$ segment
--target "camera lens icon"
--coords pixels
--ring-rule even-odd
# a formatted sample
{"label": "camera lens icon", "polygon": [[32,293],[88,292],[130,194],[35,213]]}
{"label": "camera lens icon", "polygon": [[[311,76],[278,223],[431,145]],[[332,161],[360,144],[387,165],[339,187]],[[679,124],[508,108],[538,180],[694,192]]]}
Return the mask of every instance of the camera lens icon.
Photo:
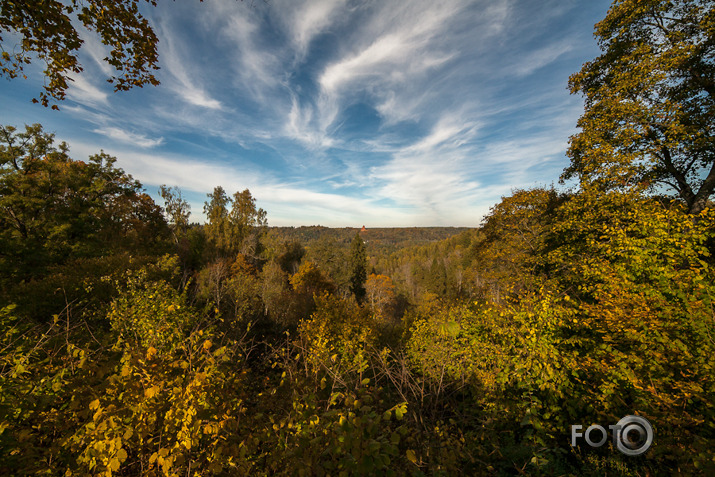
{"label": "camera lens icon", "polygon": [[614,440],[619,451],[625,455],[634,456],[641,455],[649,449],[653,441],[654,436],[652,427],[648,420],[640,416],[628,415],[621,419],[614,428],[615,432]]}

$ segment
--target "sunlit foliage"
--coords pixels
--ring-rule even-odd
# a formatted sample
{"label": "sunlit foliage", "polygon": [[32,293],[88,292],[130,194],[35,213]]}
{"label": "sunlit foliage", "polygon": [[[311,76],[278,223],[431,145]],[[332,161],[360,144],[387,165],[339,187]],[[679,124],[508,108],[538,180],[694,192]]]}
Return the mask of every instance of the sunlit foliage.
{"label": "sunlit foliage", "polygon": [[[667,180],[672,168],[657,155],[671,153],[672,165],[708,168],[710,138],[700,131],[709,127],[712,14],[707,2],[616,1],[597,31],[605,53],[572,78],[572,87],[587,95],[587,110],[571,143],[571,173],[580,177],[579,189],[565,192],[541,188],[517,190],[494,205],[478,230],[459,230],[443,241],[422,240],[435,232],[414,231],[396,247],[392,230],[273,229],[266,235],[266,215],[247,189],[230,197],[220,185],[207,197],[207,224],[188,224],[188,208],[179,191],[161,186],[164,212],[104,153],[77,162],[36,124],[22,132],[3,126],[0,141],[0,475],[593,475],[715,474],[715,403],[715,213],[709,205],[708,177],[683,171],[695,198],[678,182],[680,200],[648,195],[648,181]],[[610,441],[600,448],[570,445],[570,425],[611,424],[630,414],[645,416],[656,429],[652,448],[638,458],[622,455]]]}
{"label": "sunlit foliage", "polygon": [[703,210],[715,187],[715,140],[713,136],[715,96],[715,63],[713,57],[715,46],[715,10],[710,0],[615,0],[605,19],[597,24],[595,33],[603,53],[569,78],[572,93],[582,93],[586,101],[586,111],[577,123],[582,131],[572,137],[569,152],[571,163],[563,178],[574,177],[585,183],[608,190],[646,189],[656,184],[672,188],[694,214]]}

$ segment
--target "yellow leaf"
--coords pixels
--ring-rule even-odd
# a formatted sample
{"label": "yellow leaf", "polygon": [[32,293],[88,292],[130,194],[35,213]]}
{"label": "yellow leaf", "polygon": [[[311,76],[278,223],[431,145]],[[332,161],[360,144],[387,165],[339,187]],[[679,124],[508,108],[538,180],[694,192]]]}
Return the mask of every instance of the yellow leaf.
{"label": "yellow leaf", "polygon": [[158,387],[157,386],[153,386],[145,390],[145,397],[150,398],[156,395],[158,391]]}
{"label": "yellow leaf", "polygon": [[406,455],[408,459],[409,460],[413,463],[417,464],[417,457],[414,451],[414,450],[409,449],[406,451]]}
{"label": "yellow leaf", "polygon": [[122,448],[120,448],[117,453],[117,458],[118,458],[120,462],[124,462],[127,458],[127,452]]}
{"label": "yellow leaf", "polygon": [[212,342],[210,340],[206,340],[203,344],[203,348],[208,351],[211,347],[212,346]]}

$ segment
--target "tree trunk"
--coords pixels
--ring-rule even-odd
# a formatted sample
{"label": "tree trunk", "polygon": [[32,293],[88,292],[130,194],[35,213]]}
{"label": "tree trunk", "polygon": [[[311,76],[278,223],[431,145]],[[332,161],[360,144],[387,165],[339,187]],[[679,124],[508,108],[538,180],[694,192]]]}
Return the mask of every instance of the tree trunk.
{"label": "tree trunk", "polygon": [[691,214],[696,215],[703,211],[707,206],[708,200],[715,189],[715,164],[714,162],[707,176],[701,185],[697,193],[690,202],[688,200],[689,212]]}

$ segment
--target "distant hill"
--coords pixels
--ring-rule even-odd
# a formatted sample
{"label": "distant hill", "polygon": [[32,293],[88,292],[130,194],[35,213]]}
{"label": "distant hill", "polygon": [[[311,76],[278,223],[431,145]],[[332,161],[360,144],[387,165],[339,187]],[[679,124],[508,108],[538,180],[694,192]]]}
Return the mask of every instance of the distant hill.
{"label": "distant hill", "polygon": [[465,227],[428,227],[362,228],[358,227],[332,228],[321,226],[303,226],[299,227],[268,227],[273,233],[287,241],[297,241],[308,247],[314,241],[330,240],[348,246],[356,233],[359,233],[370,249],[385,252],[393,251],[410,246],[423,245],[440,241],[472,229]]}

